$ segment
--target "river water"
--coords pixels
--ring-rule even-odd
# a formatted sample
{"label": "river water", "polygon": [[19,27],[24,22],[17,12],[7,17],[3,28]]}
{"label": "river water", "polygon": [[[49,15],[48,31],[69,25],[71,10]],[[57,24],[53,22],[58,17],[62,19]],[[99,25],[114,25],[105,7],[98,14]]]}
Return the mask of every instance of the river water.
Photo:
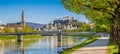
{"label": "river water", "polygon": [[58,41],[57,38],[57,36],[46,36],[44,37],[43,37],[39,39],[37,39],[27,40],[20,43],[15,43],[17,42],[13,40],[9,41],[1,41],[0,44],[0,54],[59,54],[59,52],[65,50],[67,48],[69,48],[77,44],[79,44],[86,40],[87,38],[86,37],[76,36],[62,36],[62,41]]}

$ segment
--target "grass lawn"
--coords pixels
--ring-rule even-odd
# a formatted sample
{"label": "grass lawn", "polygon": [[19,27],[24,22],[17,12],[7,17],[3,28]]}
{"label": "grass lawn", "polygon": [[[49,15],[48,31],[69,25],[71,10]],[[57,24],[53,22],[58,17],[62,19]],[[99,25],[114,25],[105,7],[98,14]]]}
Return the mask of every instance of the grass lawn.
{"label": "grass lawn", "polygon": [[108,46],[110,53],[111,54],[118,54],[118,49],[117,45],[111,42],[110,42]]}

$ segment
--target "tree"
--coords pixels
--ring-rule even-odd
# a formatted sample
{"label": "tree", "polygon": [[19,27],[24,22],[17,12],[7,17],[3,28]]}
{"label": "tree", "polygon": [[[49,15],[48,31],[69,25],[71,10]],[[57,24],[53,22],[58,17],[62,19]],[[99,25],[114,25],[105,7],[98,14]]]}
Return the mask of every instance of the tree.
{"label": "tree", "polygon": [[36,30],[32,29],[29,25],[25,25],[24,29],[18,29],[20,28],[15,29],[15,32],[39,32]]}
{"label": "tree", "polygon": [[111,6],[109,5],[105,5],[108,4],[106,0],[106,2],[102,0],[99,1],[97,0],[92,1],[94,0],[85,1],[87,0],[62,0],[63,5],[64,3],[65,8],[69,10],[78,14],[82,14],[86,15],[89,20],[94,21],[95,21],[95,23],[101,24],[105,24],[108,26],[111,26],[106,24],[110,23],[113,23],[113,21],[111,22],[112,17],[111,13],[112,15],[111,11],[110,13],[107,13],[110,11],[106,9],[110,9],[111,10],[110,7],[106,8],[107,6]]}
{"label": "tree", "polygon": [[98,32],[104,32],[109,31],[109,28],[107,26],[103,25],[96,25],[94,29],[96,29],[93,31]]}
{"label": "tree", "polygon": [[118,53],[120,54],[120,37],[119,39],[120,35],[119,33],[120,31],[120,0],[62,0],[62,2],[66,9],[68,9],[70,11],[74,12],[78,14],[82,14],[86,15],[86,16],[89,20],[93,21],[97,24],[101,25],[105,25],[105,26],[110,28],[110,30],[107,30],[110,32],[111,36],[110,37],[115,40],[114,37],[114,31],[115,31],[118,38],[117,39],[116,44],[117,42],[119,49],[118,47],[119,52]]}
{"label": "tree", "polygon": [[7,33],[14,32],[14,29],[13,29],[9,27],[5,27],[2,31],[3,33]]}
{"label": "tree", "polygon": [[87,32],[91,31],[91,28],[89,24],[83,23],[82,23],[78,30],[78,31]]}
{"label": "tree", "polygon": [[25,28],[20,31],[23,32],[39,32],[36,30],[32,29],[29,25],[25,25]]}

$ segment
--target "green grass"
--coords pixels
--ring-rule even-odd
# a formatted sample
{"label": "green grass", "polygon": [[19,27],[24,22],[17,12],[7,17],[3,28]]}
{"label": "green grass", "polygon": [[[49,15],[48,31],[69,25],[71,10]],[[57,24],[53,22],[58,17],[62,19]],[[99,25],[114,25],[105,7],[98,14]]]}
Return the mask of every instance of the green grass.
{"label": "green grass", "polygon": [[80,48],[82,48],[82,47],[87,45],[97,40],[97,38],[91,38],[87,40],[82,43],[75,46],[71,48],[69,48],[66,50],[62,52],[59,53],[61,54],[69,54],[74,51]]}
{"label": "green grass", "polygon": [[23,35],[23,38],[41,38],[43,36],[39,35]]}
{"label": "green grass", "polygon": [[0,40],[6,40],[13,39],[17,39],[17,36],[13,35],[15,36],[9,35],[7,36],[0,36]]}
{"label": "green grass", "polygon": [[[21,43],[25,43],[22,45],[27,46],[28,46],[35,42],[39,41],[39,39],[43,36],[39,35],[23,35],[22,37],[23,39]],[[0,41],[2,41],[5,45],[9,45],[13,44],[13,45],[17,43],[18,43],[17,40],[17,36],[13,35],[15,36],[9,35],[5,36],[0,36]]]}
{"label": "green grass", "polygon": [[110,42],[108,46],[110,54],[118,54],[118,49],[117,45],[111,42]]}
{"label": "green grass", "polygon": [[[9,40],[13,39],[17,40],[17,36],[15,35],[10,35],[6,36],[0,36],[0,40]],[[43,36],[39,35],[23,35],[22,38],[25,39],[29,38],[30,39],[37,38],[41,38]]]}

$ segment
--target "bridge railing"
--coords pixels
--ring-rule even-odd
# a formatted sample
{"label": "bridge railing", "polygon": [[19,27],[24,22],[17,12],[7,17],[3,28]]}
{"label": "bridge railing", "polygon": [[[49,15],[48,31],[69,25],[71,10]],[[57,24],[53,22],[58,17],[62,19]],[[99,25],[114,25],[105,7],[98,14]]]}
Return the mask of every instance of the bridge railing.
{"label": "bridge railing", "polygon": [[62,32],[62,35],[77,35],[88,34],[95,34],[95,32]]}
{"label": "bridge railing", "polygon": [[[20,32],[8,33],[0,33],[0,35],[27,35],[36,34],[40,34],[46,36],[56,35],[54,36],[58,35],[59,31],[43,31],[39,32]],[[95,32],[61,32],[61,35],[75,35],[88,34],[95,34]]]}

